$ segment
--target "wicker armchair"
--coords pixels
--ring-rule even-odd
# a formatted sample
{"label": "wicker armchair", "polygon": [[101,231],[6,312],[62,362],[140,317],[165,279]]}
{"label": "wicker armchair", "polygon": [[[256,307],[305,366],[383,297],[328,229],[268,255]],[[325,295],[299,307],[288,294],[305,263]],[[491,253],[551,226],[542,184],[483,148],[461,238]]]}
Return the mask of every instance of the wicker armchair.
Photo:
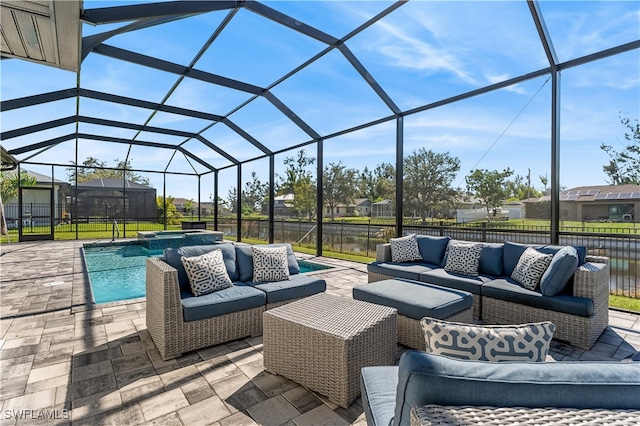
{"label": "wicker armchair", "polygon": [[149,258],[147,262],[146,279],[146,321],[148,330],[163,359],[167,360],[178,357],[186,352],[250,336],[262,334],[262,314],[265,310],[264,306],[195,321],[185,321],[182,308],[178,280],[177,270],[158,258]]}

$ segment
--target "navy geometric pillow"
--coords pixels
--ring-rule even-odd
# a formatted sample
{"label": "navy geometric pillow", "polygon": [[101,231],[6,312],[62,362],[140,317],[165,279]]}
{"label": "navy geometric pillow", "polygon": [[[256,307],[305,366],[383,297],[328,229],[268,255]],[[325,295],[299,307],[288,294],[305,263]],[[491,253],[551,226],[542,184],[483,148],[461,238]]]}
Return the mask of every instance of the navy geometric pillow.
{"label": "navy geometric pillow", "polygon": [[540,283],[542,277],[552,261],[552,256],[549,254],[543,254],[532,248],[528,247],[521,256],[516,266],[511,275],[511,277],[518,282],[525,288],[531,290],[535,290]]}
{"label": "navy geometric pillow", "polygon": [[544,362],[547,358],[550,343],[555,331],[555,325],[549,321],[544,322],[514,325],[495,325],[483,326],[446,321],[428,317],[424,317],[420,322],[425,336],[426,352],[461,359],[497,362],[508,361],[535,362]]}
{"label": "navy geometric pillow", "polygon": [[404,237],[394,238],[390,238],[390,244],[392,259],[393,262],[402,262],[422,260],[422,257],[419,250],[417,241],[416,234],[411,234]]}
{"label": "navy geometric pillow", "polygon": [[446,262],[444,269],[448,272],[471,276],[478,276],[479,262],[480,256],[483,246],[479,243],[469,243],[451,240],[448,245],[446,257]]}
{"label": "navy geometric pillow", "polygon": [[273,247],[266,247],[252,246],[251,249],[253,261],[253,282],[276,282],[290,280],[290,275],[287,256],[287,250],[285,246]]}
{"label": "navy geometric pillow", "polygon": [[207,294],[230,287],[233,285],[226,268],[221,250],[217,249],[199,256],[187,257],[182,257],[181,261],[184,266],[190,285],[192,291],[195,296],[199,296]]}

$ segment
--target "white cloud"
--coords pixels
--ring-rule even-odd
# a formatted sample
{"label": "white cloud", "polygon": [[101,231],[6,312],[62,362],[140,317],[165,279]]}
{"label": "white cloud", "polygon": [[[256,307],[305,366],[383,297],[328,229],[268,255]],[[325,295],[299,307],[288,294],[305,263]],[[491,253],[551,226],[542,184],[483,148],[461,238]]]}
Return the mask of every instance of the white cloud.
{"label": "white cloud", "polygon": [[[499,75],[485,75],[486,80],[491,84],[499,83],[507,80],[511,77],[507,74],[503,74]],[[530,93],[523,87],[519,84],[515,84],[504,88],[504,90],[523,95],[529,95]]]}
{"label": "white cloud", "polygon": [[412,69],[417,71],[440,72],[446,72],[454,75],[463,81],[472,84],[477,84],[476,79],[471,76],[465,69],[461,61],[452,54],[437,48],[425,41],[410,35],[399,26],[391,24],[385,21],[381,21],[376,26],[376,30],[386,33],[384,39],[380,40],[377,50],[388,58],[392,66]]}

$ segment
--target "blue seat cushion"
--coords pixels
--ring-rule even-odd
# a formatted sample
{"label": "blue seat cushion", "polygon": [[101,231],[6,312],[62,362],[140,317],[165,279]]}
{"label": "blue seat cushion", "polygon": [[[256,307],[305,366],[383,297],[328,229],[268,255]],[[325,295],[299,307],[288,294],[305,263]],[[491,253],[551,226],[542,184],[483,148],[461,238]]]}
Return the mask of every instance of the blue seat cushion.
{"label": "blue seat cushion", "polygon": [[373,262],[367,265],[367,271],[389,276],[419,281],[420,274],[440,267],[439,265],[422,263],[408,262],[392,263],[394,262]]}
{"label": "blue seat cushion", "polygon": [[412,319],[419,320],[426,316],[443,319],[469,308],[473,305],[473,299],[470,293],[453,289],[441,287],[425,283],[401,279],[390,279],[369,283],[354,287],[352,291],[354,299],[396,308],[399,314]]}
{"label": "blue seat cushion", "polygon": [[443,260],[449,242],[451,238],[447,236],[445,237],[437,237],[421,235],[417,235],[418,247],[423,260],[423,262],[443,266]]}
{"label": "blue seat cushion", "polygon": [[177,270],[180,287],[181,291],[192,292],[187,275],[181,260],[182,256],[189,257],[198,256],[217,249],[221,250],[223,255],[223,260],[229,276],[232,281],[239,281],[239,276],[236,259],[236,253],[234,245],[230,243],[216,243],[204,245],[186,246],[178,248],[168,248],[164,250],[162,260]]}
{"label": "blue seat cushion", "polygon": [[274,282],[259,282],[261,283],[248,282],[248,284],[262,291],[266,294],[266,303],[275,303],[305,297],[326,291],[326,280],[303,274],[292,275],[290,280]]}
{"label": "blue seat cushion", "polygon": [[395,408],[398,379],[398,366],[383,367],[377,366],[370,366],[361,369],[360,383],[361,387],[362,403],[366,420],[367,426],[388,426],[392,424]]}
{"label": "blue seat cushion", "polygon": [[198,297],[186,292],[181,292],[181,302],[185,321],[192,321],[204,319],[263,306],[266,304],[266,296],[264,292],[243,283],[236,283],[231,287]]}
{"label": "blue seat cushion", "polygon": [[509,362],[502,363],[462,360],[412,350],[408,350],[402,355],[399,363],[398,382],[394,425],[409,425],[411,407],[431,404],[450,406],[468,405],[473,406],[528,407],[549,407],[587,409],[640,409],[640,363],[628,362],[575,362],[535,363]]}
{"label": "blue seat cushion", "polygon": [[422,282],[429,283],[445,287],[461,290],[479,295],[481,294],[481,288],[483,284],[492,280],[494,278],[481,275],[477,276],[471,276],[452,273],[446,271],[442,268],[439,268],[420,274],[419,279]]}
{"label": "blue seat cushion", "polygon": [[483,247],[480,255],[479,264],[479,274],[490,275],[496,277],[503,276],[503,250],[504,244],[500,243],[483,243]]}
{"label": "blue seat cushion", "polygon": [[[245,282],[252,281],[253,277],[253,259],[251,249],[251,245],[235,245],[237,264],[239,275],[238,280]],[[287,258],[290,276],[300,273],[300,268],[290,243],[285,243],[283,244],[273,244],[261,245],[261,247],[279,247],[283,246],[287,247]]]}
{"label": "blue seat cushion", "polygon": [[525,289],[514,280],[509,277],[503,277],[491,281],[483,285],[482,290],[482,296],[511,302],[532,307],[586,317],[593,315],[594,310],[593,301],[585,298],[579,298],[566,294],[560,294],[552,297],[544,295],[537,291]]}

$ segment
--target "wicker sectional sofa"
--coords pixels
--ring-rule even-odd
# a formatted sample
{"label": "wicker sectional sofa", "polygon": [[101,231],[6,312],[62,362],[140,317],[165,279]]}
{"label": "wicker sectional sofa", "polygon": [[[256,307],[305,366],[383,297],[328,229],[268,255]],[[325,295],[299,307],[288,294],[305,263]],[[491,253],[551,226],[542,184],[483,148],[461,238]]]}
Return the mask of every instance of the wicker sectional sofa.
{"label": "wicker sectional sofa", "polygon": [[493,362],[462,360],[409,349],[402,355],[398,366],[372,366],[361,369],[361,392],[366,421],[369,426],[411,426],[440,424],[490,425],[505,424],[636,424],[640,416],[640,361],[612,362]]}
{"label": "wicker sectional sofa", "polygon": [[[585,247],[576,247],[579,261],[568,282],[559,294],[547,297],[539,290],[529,290],[524,288],[510,276],[521,255],[529,245],[512,243],[484,243],[480,256],[478,276],[467,276],[448,272],[443,269],[450,237],[433,237],[417,235],[418,244],[423,260],[410,262],[392,262],[390,243],[377,245],[376,261],[368,265],[368,281],[372,282],[394,278],[402,278],[414,281],[418,284],[424,282],[469,292],[473,295],[474,317],[487,323],[502,324],[512,324],[550,320],[557,326],[555,338],[584,349],[590,349],[608,324],[609,272],[608,257],[587,256]],[[559,246],[532,246],[539,251],[555,256],[563,248]]]}
{"label": "wicker sectional sofa", "polygon": [[[146,321],[149,332],[163,360],[179,357],[186,352],[250,336],[262,334],[263,311],[327,290],[325,280],[313,276],[299,273],[300,269],[290,245],[284,244],[287,249],[290,280],[273,282],[253,282],[253,268],[250,245],[225,242],[217,244],[166,249],[161,258],[148,258],[146,270]],[[234,286],[197,297],[190,292],[188,278],[179,258],[201,255],[216,249],[221,249],[227,272]]]}

